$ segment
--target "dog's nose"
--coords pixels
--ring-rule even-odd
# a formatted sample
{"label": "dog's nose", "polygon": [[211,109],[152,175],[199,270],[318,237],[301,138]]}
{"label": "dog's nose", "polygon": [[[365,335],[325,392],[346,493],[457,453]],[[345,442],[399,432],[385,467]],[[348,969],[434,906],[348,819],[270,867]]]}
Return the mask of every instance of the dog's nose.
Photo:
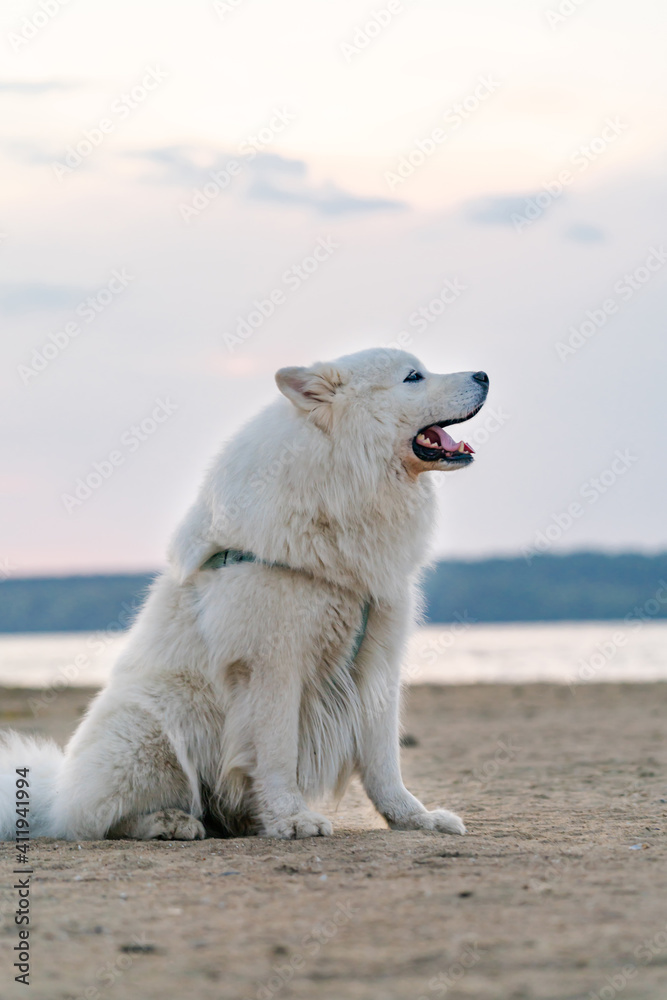
{"label": "dog's nose", "polygon": [[472,375],[473,379],[481,384],[489,386],[489,379],[487,374],[483,371],[477,371]]}

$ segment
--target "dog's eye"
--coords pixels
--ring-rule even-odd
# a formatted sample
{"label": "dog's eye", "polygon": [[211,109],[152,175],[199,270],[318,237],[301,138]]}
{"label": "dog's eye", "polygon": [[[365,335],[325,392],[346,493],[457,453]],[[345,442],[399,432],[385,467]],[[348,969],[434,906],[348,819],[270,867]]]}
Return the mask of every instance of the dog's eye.
{"label": "dog's eye", "polygon": [[404,382],[417,382],[423,380],[424,376],[419,372],[413,369],[408,376],[404,380]]}

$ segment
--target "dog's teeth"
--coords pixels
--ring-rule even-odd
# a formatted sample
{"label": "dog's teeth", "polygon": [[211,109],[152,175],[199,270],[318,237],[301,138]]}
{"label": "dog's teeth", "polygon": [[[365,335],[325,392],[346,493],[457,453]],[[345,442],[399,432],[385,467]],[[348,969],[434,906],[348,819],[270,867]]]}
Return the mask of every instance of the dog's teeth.
{"label": "dog's teeth", "polygon": [[457,450],[458,453],[465,453],[466,448],[464,442],[461,442]]}

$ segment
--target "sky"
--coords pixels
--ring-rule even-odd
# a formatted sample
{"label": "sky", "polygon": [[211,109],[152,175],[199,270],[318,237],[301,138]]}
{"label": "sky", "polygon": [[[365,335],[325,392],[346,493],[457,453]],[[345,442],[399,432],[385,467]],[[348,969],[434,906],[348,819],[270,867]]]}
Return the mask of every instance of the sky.
{"label": "sky", "polygon": [[210,457],[249,417],[276,396],[276,368],[324,360],[370,346],[406,346],[430,371],[487,370],[492,384],[487,407],[465,428],[478,460],[465,474],[436,477],[440,510],[433,553],[451,558],[589,549],[658,551],[667,548],[664,378],[667,289],[667,220],[664,43],[667,9],[659,0],[638,0],[631,9],[615,0],[458,0],[282,0],[141,0],[5,1],[0,12],[0,436],[0,576],[153,569],[163,565],[169,536],[193,499]]}

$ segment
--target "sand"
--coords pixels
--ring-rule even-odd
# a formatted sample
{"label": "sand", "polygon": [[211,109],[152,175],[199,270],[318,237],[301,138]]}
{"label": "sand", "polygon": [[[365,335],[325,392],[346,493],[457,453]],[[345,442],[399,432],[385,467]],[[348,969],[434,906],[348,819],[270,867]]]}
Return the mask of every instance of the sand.
{"label": "sand", "polygon": [[[667,684],[646,685],[422,687],[409,690],[405,729],[418,743],[402,750],[406,784],[430,806],[444,805],[463,815],[470,831],[464,839],[423,832],[388,832],[357,787],[352,787],[334,815],[335,836],[288,843],[258,839],[172,843],[34,841],[32,853],[31,987],[13,983],[16,893],[12,888],[13,848],[1,846],[0,997],[39,1000],[159,998],[357,1000],[436,1000],[585,1000],[665,1000],[667,996],[667,793],[665,731]],[[67,737],[92,692],[70,689],[35,719],[27,704],[35,691],[0,691],[0,724]]]}

